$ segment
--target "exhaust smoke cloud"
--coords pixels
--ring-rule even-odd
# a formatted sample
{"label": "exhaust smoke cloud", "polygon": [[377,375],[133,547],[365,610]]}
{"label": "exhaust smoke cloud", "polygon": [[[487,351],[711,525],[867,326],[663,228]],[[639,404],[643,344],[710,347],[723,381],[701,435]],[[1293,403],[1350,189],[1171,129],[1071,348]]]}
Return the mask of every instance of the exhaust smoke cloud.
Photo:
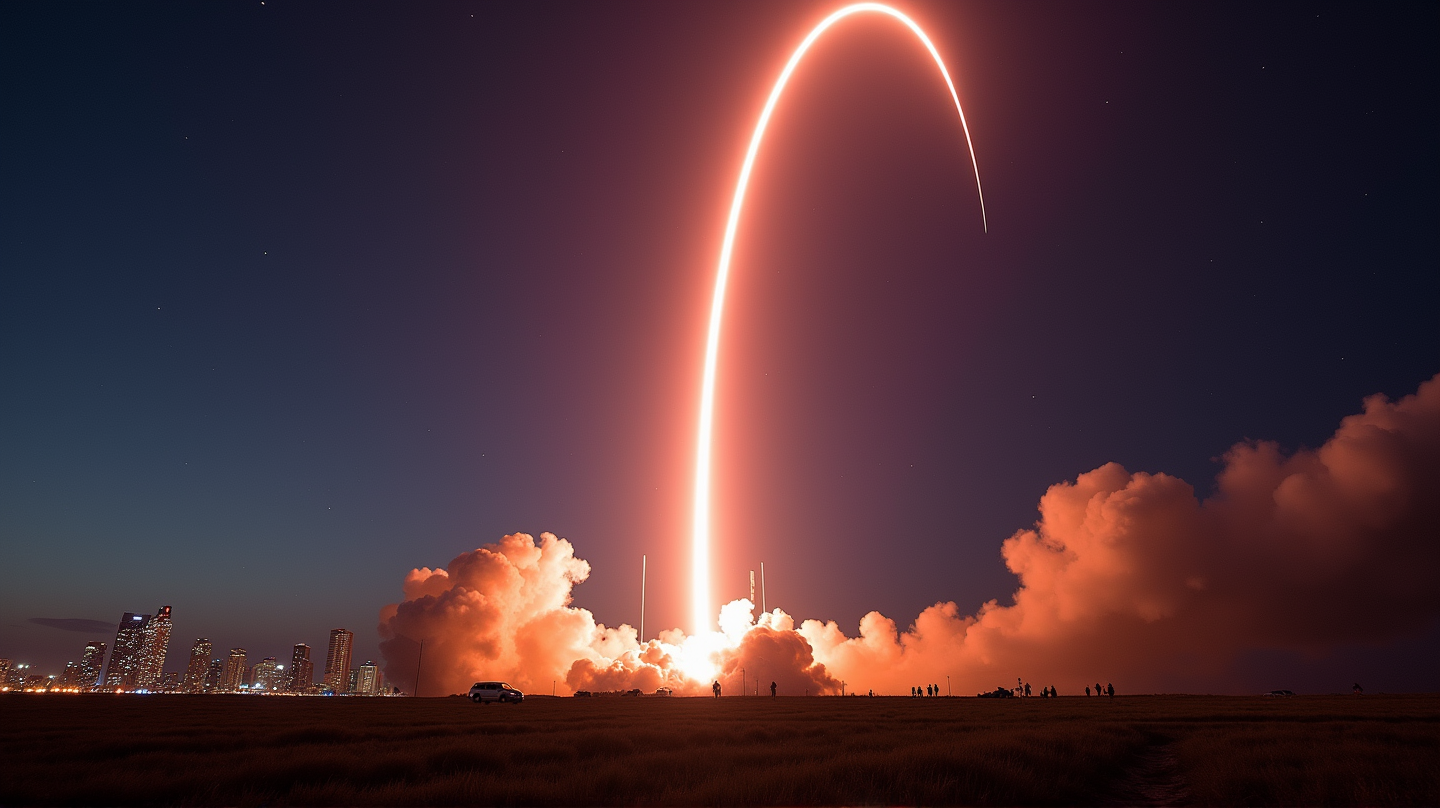
{"label": "exhaust smoke cloud", "polygon": [[1255,648],[1321,652],[1345,643],[1376,642],[1419,632],[1440,618],[1440,380],[1438,375],[1398,402],[1374,395],[1318,449],[1285,454],[1272,442],[1242,442],[1226,453],[1214,495],[1201,501],[1188,483],[1171,475],[1130,472],[1113,462],[1051,487],[1041,499],[1039,521],[1002,542],[1001,556],[1020,582],[1008,605],[991,600],[970,615],[952,601],[929,606],[905,630],[878,612],[867,613],[853,637],[833,622],[795,621],[778,608],[755,619],[749,600],[734,601],[720,610],[720,631],[691,635],[673,629],[641,645],[631,626],[607,627],[570,602],[572,590],[591,570],[564,538],[517,534],[455,558],[446,569],[413,569],[404,581],[404,601],[383,608],[379,627],[388,677],[413,693],[419,640],[425,640],[422,695],[462,692],[477,678],[500,678],[541,693],[556,679],[571,691],[673,688],[677,693],[706,693],[716,677],[733,693],[744,667],[750,692],[775,680],[783,693],[837,694],[843,679],[852,691],[894,693],[950,676],[956,693],[973,693],[1024,676],[1074,692],[1099,671],[1126,682],[1129,690],[1161,690],[1181,678],[1220,677],[1237,655]]}

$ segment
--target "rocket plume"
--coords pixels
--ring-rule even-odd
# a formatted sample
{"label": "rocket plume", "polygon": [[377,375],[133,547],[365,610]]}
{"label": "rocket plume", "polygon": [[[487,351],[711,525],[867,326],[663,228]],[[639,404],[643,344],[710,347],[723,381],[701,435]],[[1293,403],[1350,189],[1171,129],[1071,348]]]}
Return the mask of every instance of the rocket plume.
{"label": "rocket plume", "polygon": [[866,2],[843,7],[822,20],[797,47],[777,79],[755,126],[739,175],[725,229],[715,280],[703,367],[697,437],[692,526],[692,588],[693,628],[696,633],[706,632],[713,626],[710,595],[710,531],[711,457],[716,369],[722,318],[734,241],[755,159],[774,109],[794,71],[816,40],[836,23],[855,14],[876,13],[891,17],[906,26],[925,47],[943,77],[955,106],[972,162],[981,209],[982,227],[987,228],[977,162],[963,111],[953,82],[938,51],[930,39],[916,23],[900,11],[880,3]]}
{"label": "rocket plume", "polygon": [[795,621],[779,609],[753,617],[754,605],[743,598],[720,609],[719,630],[687,635],[676,628],[642,644],[631,626],[607,627],[571,603],[573,590],[591,571],[563,538],[517,534],[456,557],[446,569],[415,568],[404,578],[404,601],[383,608],[379,627],[387,676],[406,690],[413,686],[418,642],[425,640],[426,694],[462,692],[479,679],[505,679],[537,692],[559,679],[572,691],[672,688],[678,693],[702,694],[717,678],[729,693],[739,691],[739,669],[789,695],[838,693],[842,678],[852,690],[894,694],[950,675],[957,693],[978,692],[1012,680],[1017,672],[1075,693],[1101,671],[1134,692],[1200,676],[1224,690],[1227,666],[1246,650],[1283,648],[1319,653],[1343,643],[1381,641],[1420,632],[1440,616],[1440,398],[1440,374],[1397,402],[1373,395],[1318,449],[1285,454],[1273,443],[1244,441],[1226,453],[1214,496],[1200,501],[1189,484],[1171,475],[1128,471],[1113,462],[1051,487],[1039,502],[1039,521],[1002,542],[1001,555],[1020,582],[1008,605],[990,601],[967,615],[952,601],[929,606],[904,630],[876,611],[861,619],[858,636],[848,636],[833,622]]}
{"label": "rocket plume", "polygon": [[755,621],[749,601],[729,603],[721,614],[722,631],[688,637],[675,629],[643,643],[629,624],[611,628],[596,622],[590,611],[571,606],[572,587],[589,577],[589,563],[575,557],[570,542],[545,532],[538,542],[528,534],[516,534],[454,558],[446,569],[412,569],[403,582],[404,600],[381,610],[379,630],[387,677],[412,693],[419,664],[419,643],[425,642],[425,694],[462,692],[480,678],[503,679],[529,691],[539,691],[560,680],[571,690],[614,690],[670,688],[679,693],[706,693],[713,678],[729,676],[741,667],[800,692],[824,693],[839,686],[814,659],[808,644],[794,629],[794,621],[778,610]]}

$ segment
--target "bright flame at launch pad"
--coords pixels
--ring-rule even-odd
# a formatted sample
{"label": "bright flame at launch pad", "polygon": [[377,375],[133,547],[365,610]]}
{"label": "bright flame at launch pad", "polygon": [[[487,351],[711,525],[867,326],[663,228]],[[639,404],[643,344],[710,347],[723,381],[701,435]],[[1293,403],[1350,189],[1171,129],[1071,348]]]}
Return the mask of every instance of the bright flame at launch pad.
{"label": "bright flame at launch pad", "polygon": [[974,169],[981,209],[982,227],[988,230],[974,149],[955,87],[940,55],[932,42],[914,21],[896,9],[882,4],[865,2],[843,7],[822,20],[798,46],[780,74],[757,121],[738,179],[725,230],[713,293],[703,372],[697,439],[692,530],[692,596],[694,631],[698,636],[713,631],[714,621],[710,593],[711,454],[716,367],[723,310],[734,240],[754,162],[772,113],[794,70],[815,41],[838,21],[856,14],[871,12],[886,15],[905,25],[921,42],[934,60],[944,79],[956,108]]}

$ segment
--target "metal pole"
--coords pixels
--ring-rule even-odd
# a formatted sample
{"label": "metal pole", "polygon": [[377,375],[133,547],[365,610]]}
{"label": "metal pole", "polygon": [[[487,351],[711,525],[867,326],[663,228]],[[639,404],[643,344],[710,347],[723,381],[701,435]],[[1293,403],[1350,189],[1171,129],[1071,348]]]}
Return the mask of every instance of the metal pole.
{"label": "metal pole", "polygon": [[641,604],[640,627],[639,640],[643,645],[644,639],[644,623],[645,601],[646,569],[647,556],[642,554],[642,581]]}
{"label": "metal pole", "polygon": [[761,575],[762,612],[768,613],[768,606],[766,605],[765,588],[765,583],[764,566],[763,561],[760,563]]}
{"label": "metal pole", "polygon": [[420,643],[419,652],[417,659],[417,674],[415,686],[415,697],[420,697],[420,678],[423,660],[423,650],[424,640],[422,639]]}

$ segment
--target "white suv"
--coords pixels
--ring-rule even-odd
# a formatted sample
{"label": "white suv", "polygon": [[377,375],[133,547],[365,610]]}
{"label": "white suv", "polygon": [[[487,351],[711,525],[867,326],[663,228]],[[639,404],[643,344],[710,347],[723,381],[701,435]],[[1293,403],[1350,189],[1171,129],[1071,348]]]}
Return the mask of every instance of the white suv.
{"label": "white suv", "polygon": [[486,703],[494,701],[505,703],[518,703],[524,700],[524,694],[520,691],[505,683],[499,682],[480,682],[473,685],[469,692],[470,699],[477,703]]}

